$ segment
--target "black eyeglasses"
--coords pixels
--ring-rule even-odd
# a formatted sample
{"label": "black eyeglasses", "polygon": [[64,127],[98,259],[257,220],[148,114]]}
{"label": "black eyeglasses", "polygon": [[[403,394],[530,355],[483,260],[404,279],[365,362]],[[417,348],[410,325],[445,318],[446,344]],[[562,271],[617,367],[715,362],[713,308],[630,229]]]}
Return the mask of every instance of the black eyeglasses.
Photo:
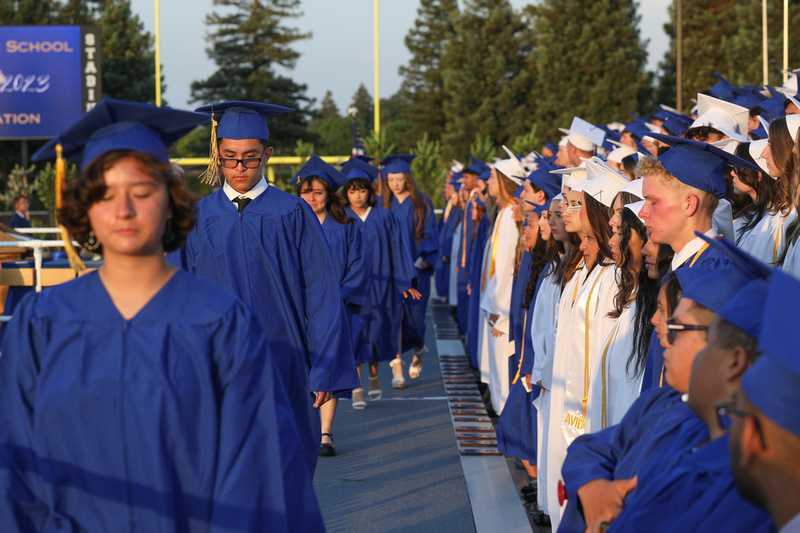
{"label": "black eyeglasses", "polygon": [[710,328],[708,326],[684,324],[676,322],[674,318],[671,317],[666,320],[667,334],[667,339],[669,344],[674,344],[676,333],[684,331],[706,331]]}
{"label": "black eyeglasses", "polygon": [[732,426],[733,422],[729,415],[749,418],[753,419],[756,430],[758,432],[761,445],[765,449],[767,448],[759,420],[755,414],[736,408],[732,402],[719,402],[715,404],[715,408],[719,425],[724,431],[728,432]]}
{"label": "black eyeglasses", "polygon": [[245,168],[257,168],[261,161],[261,157],[256,157],[254,158],[245,158],[241,159],[229,158],[220,158],[220,163],[222,167],[227,168],[236,168],[240,162]]}

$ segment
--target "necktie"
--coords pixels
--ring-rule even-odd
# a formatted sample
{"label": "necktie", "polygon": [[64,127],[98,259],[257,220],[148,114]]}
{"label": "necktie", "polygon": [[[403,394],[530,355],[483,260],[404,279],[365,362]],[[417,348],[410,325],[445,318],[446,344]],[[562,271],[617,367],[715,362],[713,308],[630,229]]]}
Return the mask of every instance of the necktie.
{"label": "necktie", "polygon": [[235,203],[236,203],[238,207],[238,212],[242,212],[247,205],[253,200],[244,196],[240,196],[240,197],[235,198],[231,201]]}

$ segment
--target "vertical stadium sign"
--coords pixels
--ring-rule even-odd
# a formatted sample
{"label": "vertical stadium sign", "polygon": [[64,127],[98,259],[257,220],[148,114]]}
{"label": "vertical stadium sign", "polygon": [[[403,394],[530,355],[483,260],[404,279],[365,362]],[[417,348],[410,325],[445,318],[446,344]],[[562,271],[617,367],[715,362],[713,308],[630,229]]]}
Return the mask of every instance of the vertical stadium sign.
{"label": "vertical stadium sign", "polygon": [[99,26],[7,26],[0,28],[0,139],[29,139],[54,137],[84,113],[92,108],[101,97],[100,40]]}

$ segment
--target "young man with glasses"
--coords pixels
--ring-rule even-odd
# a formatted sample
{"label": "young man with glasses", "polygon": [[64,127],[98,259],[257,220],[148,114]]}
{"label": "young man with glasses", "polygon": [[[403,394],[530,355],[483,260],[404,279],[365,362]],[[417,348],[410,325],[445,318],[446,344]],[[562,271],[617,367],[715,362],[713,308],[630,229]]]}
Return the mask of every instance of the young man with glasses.
{"label": "young man with glasses", "polygon": [[317,217],[303,200],[268,184],[262,171],[272,154],[266,117],[292,111],[288,108],[262,103],[233,101],[201,107],[196,111],[216,114],[219,122],[212,134],[211,161],[205,180],[212,185],[219,185],[219,170],[225,180],[222,187],[198,203],[198,221],[182,249],[169,255],[172,263],[233,293],[250,306],[261,320],[273,352],[285,355],[278,361],[301,435],[301,443],[312,476],[316,465],[321,436],[319,413],[314,410],[330,399],[332,393],[360,387],[333,260]]}

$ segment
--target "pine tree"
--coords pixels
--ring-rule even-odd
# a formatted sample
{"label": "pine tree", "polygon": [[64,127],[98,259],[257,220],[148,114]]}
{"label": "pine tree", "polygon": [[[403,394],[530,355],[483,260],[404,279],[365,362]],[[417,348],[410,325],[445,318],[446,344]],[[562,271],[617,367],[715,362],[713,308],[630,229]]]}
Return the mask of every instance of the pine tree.
{"label": "pine tree", "polygon": [[333,118],[338,118],[340,115],[338,107],[337,107],[330,90],[327,90],[321,102],[320,116],[322,119]]}
{"label": "pine tree", "polygon": [[530,30],[523,22],[520,13],[514,11],[507,0],[466,0],[464,12],[454,20],[454,32],[448,39],[442,52],[441,67],[444,89],[445,132],[442,137],[443,154],[445,158],[467,159],[470,144],[476,135],[489,136],[496,143],[504,143],[510,138],[528,130],[532,121],[526,98],[531,89],[533,78],[525,63],[527,57],[532,51]]}
{"label": "pine tree", "polygon": [[362,135],[373,129],[374,123],[374,105],[372,97],[362,82],[354,94],[349,108],[356,108],[356,117],[360,124]]}
{"label": "pine tree", "polygon": [[420,5],[417,10],[417,19],[405,38],[405,44],[411,54],[411,58],[407,66],[400,66],[399,72],[404,78],[401,89],[409,103],[404,113],[404,118],[409,122],[408,138],[419,139],[426,132],[432,140],[440,140],[445,128],[445,115],[442,105],[444,98],[444,87],[440,65],[442,51],[447,40],[453,33],[453,19],[457,14],[458,6],[456,0],[420,0]]}
{"label": "pine tree", "polygon": [[441,192],[444,186],[445,173],[441,165],[442,161],[440,147],[440,142],[429,139],[427,132],[425,133],[415,146],[414,151],[418,156],[412,161],[412,172],[417,185],[433,202],[435,208],[443,208],[443,200]]}
{"label": "pine tree", "polygon": [[617,120],[625,120],[630,113],[639,111],[650,103],[642,100],[649,91],[649,77],[645,72],[646,52],[638,30],[639,17],[635,0],[544,0],[541,5],[529,8],[536,37],[536,54],[531,56],[537,73],[537,84],[530,92],[530,104],[540,128],[539,132],[546,138],[556,135],[558,127],[568,127],[575,115],[594,123],[606,123]]}
{"label": "pine tree", "polygon": [[271,133],[270,142],[280,148],[291,149],[299,139],[308,139],[307,125],[311,115],[312,100],[305,95],[306,87],[276,72],[276,67],[293,69],[300,54],[290,46],[297,41],[311,37],[285,25],[286,19],[296,18],[302,15],[298,10],[299,0],[214,0],[214,5],[226,8],[223,13],[213,13],[207,16],[206,24],[217,28],[209,37],[213,43],[207,51],[210,58],[217,64],[218,70],[205,80],[195,81],[191,84],[191,97],[193,102],[204,104],[229,100],[244,100],[270,103],[290,107],[297,111],[270,117],[269,124]]}
{"label": "pine tree", "polygon": [[0,25],[48,25],[54,23],[60,6],[56,0],[17,0],[0,2]]}

